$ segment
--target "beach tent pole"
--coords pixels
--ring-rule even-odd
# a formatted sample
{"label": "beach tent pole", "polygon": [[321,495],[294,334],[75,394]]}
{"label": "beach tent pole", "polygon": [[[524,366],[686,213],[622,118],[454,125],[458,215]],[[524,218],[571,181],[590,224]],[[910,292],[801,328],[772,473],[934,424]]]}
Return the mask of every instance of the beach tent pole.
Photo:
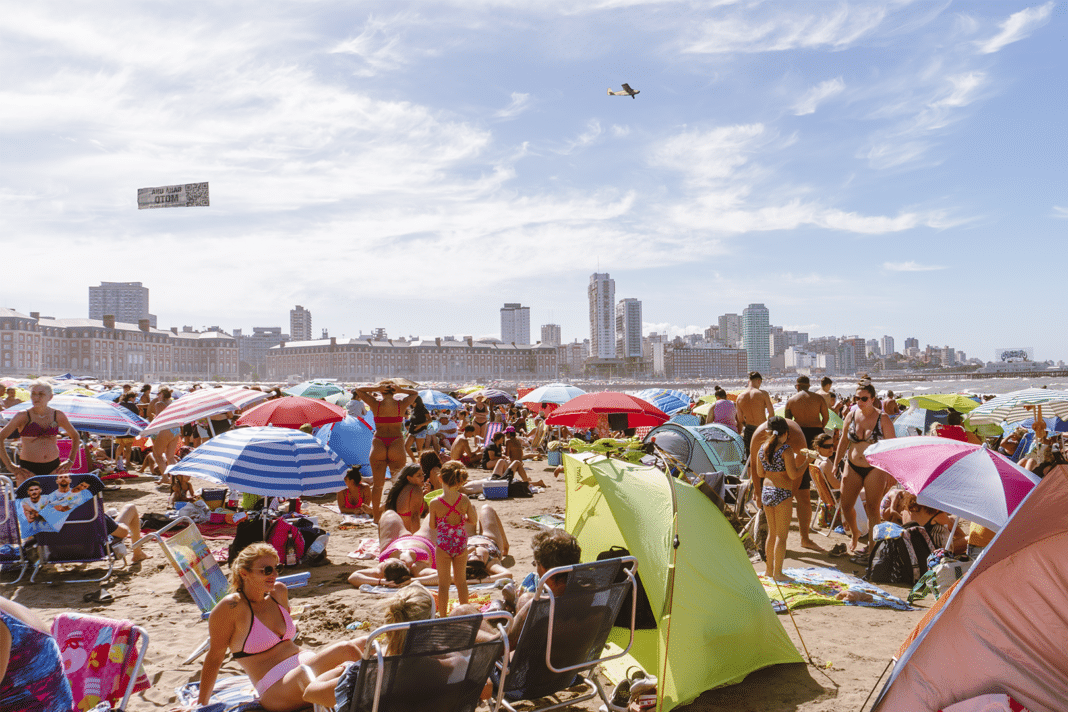
{"label": "beach tent pole", "polygon": [[662,710],[667,678],[667,667],[669,658],[672,624],[672,612],[677,558],[680,541],[678,535],[678,506],[675,488],[676,484],[675,479],[666,468],[664,473],[671,496],[672,520],[672,558],[667,574],[666,597],[661,619],[666,626],[664,648],[661,658],[661,668],[658,672],[657,699],[656,711]]}
{"label": "beach tent pole", "polygon": [[860,712],[863,712],[871,696],[878,687],[883,677],[892,664],[895,662],[895,658],[891,657],[878,678],[875,684],[862,704],[860,708]]}
{"label": "beach tent pole", "polygon": [[773,578],[772,581],[774,581],[778,591],[789,616],[793,624],[804,649],[808,662],[814,666],[816,665],[811,656],[804,641],[785,596],[782,591],[778,581]]}

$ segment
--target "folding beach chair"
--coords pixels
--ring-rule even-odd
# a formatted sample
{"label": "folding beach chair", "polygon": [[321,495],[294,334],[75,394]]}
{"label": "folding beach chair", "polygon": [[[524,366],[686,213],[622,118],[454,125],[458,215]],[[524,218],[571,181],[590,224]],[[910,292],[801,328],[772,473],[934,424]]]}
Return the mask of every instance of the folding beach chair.
{"label": "folding beach chair", "polygon": [[[93,582],[102,583],[108,580],[113,570],[115,558],[107,531],[102,494],[104,487],[99,478],[92,474],[73,475],[73,484],[76,488],[83,482],[87,484],[88,499],[67,513],[58,531],[20,531],[23,536],[35,536],[38,556],[30,579],[30,583],[36,583],[38,575],[46,566],[64,564],[80,564],[105,562],[108,568],[100,578],[48,580],[48,583],[72,583]],[[36,483],[42,488],[42,497],[53,497],[58,488],[56,475],[33,476],[21,484],[16,491],[16,500],[27,498],[29,485]]]}
{"label": "folding beach chair", "polygon": [[[24,577],[30,563],[25,557],[16,509],[15,490],[12,481],[6,477],[0,476],[0,584],[16,584]],[[2,577],[3,573],[18,570],[18,576],[10,581],[4,581]]]}
{"label": "folding beach chair", "polygon": [[[583,681],[595,688],[589,693],[539,709],[548,710],[575,704],[600,696],[606,705],[610,704],[608,696],[593,672],[597,665],[627,655],[633,643],[636,615],[637,585],[634,573],[638,560],[631,556],[583,564],[553,568],[541,577],[509,665],[507,677],[493,680],[502,705],[511,712],[516,712],[511,703],[552,696]],[[600,657],[628,592],[631,594],[630,640],[625,651],[608,657]],[[545,582],[558,574],[567,574],[566,588],[562,595],[555,597]]]}
{"label": "folding beach chair", "polygon": [[1020,440],[1015,451],[1011,457],[1011,460],[1016,463],[1019,463],[1031,448],[1034,438],[1034,432],[1032,431],[1025,434]]}
{"label": "folding beach chair", "polygon": [[[360,661],[346,699],[338,699],[337,712],[441,712],[473,712],[479,703],[480,696],[495,666],[501,666],[506,681],[509,652],[506,625],[513,617],[504,611],[492,613],[400,623],[380,627],[371,634],[365,646],[364,658]],[[385,634],[405,630],[403,649],[398,655],[384,656]],[[481,623],[496,620],[497,637],[479,643],[477,639]],[[498,696],[494,711],[501,704]]]}
{"label": "folding beach chair", "polygon": [[141,667],[150,641],[144,629],[128,622],[74,613],[62,613],[53,620],[51,632],[63,652],[64,670],[72,689],[77,710],[88,710],[105,701],[112,710],[124,711],[133,693],[147,689],[152,685]]}
{"label": "folding beach chair", "polygon": [[[70,474],[84,474],[89,473],[88,462],[86,456],[84,447],[79,447],[74,463],[71,467]],[[61,460],[67,460],[71,453],[72,440],[66,438],[57,439],[57,446],[59,450],[59,456]]]}
{"label": "folding beach chair", "polygon": [[503,428],[503,424],[499,422],[489,422],[486,426],[484,438],[483,439],[484,443],[491,443],[493,437],[496,433],[501,432]]}

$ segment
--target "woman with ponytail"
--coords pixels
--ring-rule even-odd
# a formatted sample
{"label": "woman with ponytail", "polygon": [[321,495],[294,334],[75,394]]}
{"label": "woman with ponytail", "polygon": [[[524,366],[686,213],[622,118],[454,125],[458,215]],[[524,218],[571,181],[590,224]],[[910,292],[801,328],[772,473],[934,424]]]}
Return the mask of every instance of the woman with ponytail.
{"label": "woman with ponytail", "polygon": [[768,524],[768,538],[766,546],[766,574],[774,580],[782,582],[789,581],[782,573],[782,569],[792,513],[793,490],[803,474],[796,469],[794,455],[788,442],[789,426],[784,418],[775,415],[766,422],[766,439],[759,449],[755,461],[757,477],[764,481],[760,499]]}

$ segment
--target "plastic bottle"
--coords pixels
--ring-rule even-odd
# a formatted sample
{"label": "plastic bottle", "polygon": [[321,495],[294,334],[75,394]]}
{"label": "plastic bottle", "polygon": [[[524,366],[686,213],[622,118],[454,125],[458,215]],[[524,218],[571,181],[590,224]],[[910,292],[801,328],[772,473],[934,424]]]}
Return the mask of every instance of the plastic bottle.
{"label": "plastic bottle", "polygon": [[311,556],[317,556],[325,551],[329,538],[329,533],[324,533],[316,538],[310,546],[307,553]]}

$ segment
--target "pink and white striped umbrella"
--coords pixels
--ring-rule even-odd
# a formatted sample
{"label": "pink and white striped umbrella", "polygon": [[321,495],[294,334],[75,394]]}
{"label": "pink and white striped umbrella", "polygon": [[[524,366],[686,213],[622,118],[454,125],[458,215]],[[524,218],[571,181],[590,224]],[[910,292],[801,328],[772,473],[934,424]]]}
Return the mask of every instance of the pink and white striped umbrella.
{"label": "pink and white striped umbrella", "polygon": [[259,402],[268,398],[268,393],[240,387],[224,387],[203,389],[192,392],[173,402],[151,421],[150,426],[141,432],[142,436],[150,436],[165,430],[178,427],[196,420],[220,413],[239,410],[251,404]]}
{"label": "pink and white striped umbrella", "polygon": [[873,465],[888,472],[908,491],[916,495],[919,504],[936,508],[962,517],[995,531],[1002,528],[1020,503],[1040,480],[1037,476],[1001,455],[982,446],[938,437],[918,436],[885,440],[874,444],[865,451],[865,457]]}

